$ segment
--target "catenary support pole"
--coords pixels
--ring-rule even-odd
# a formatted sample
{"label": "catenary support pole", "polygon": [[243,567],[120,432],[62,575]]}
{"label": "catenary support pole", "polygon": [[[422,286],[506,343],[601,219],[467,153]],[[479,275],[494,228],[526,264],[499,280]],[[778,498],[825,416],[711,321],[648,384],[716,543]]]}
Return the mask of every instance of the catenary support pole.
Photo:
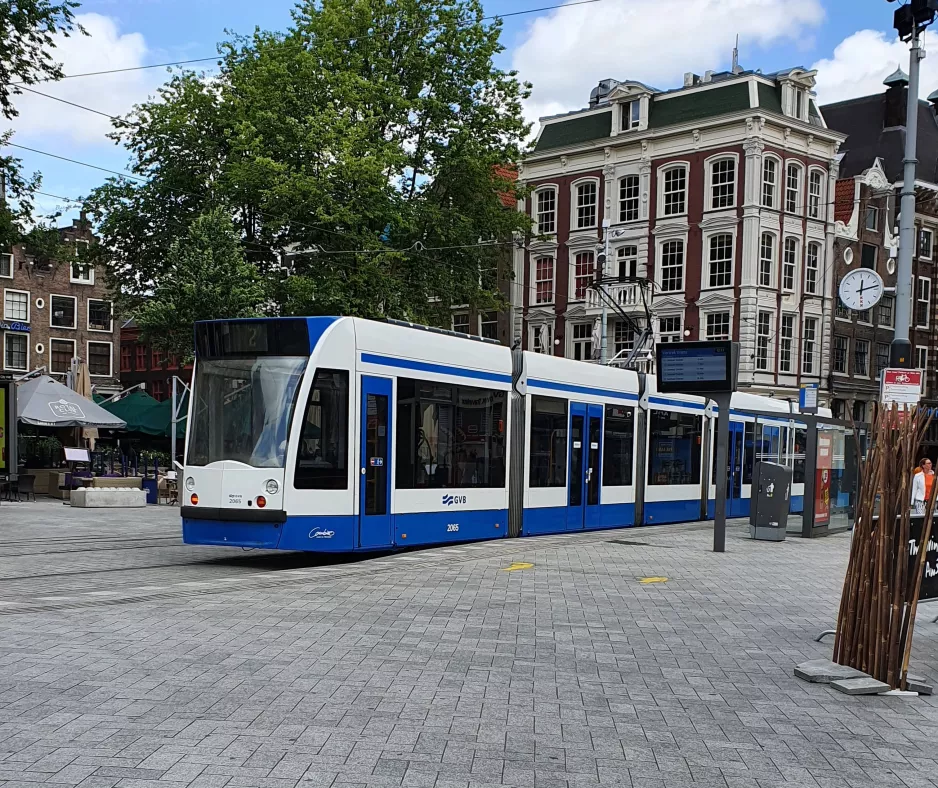
{"label": "catenary support pole", "polygon": [[728,451],[729,447],[729,430],[731,399],[732,395],[728,393],[713,395],[719,410],[716,451],[715,478],[716,492],[714,526],[714,537],[713,552],[725,552],[726,534],[726,520],[727,488],[729,465]]}
{"label": "catenary support pole", "polygon": [[910,335],[913,289],[913,259],[916,247],[915,226],[916,199],[915,194],[919,81],[921,60],[926,56],[921,44],[920,32],[916,31],[911,39],[911,43],[904,164],[904,178],[900,206],[900,236],[897,277],[895,315],[895,332],[890,353],[890,363],[891,367],[912,368],[912,351]]}
{"label": "catenary support pole", "polygon": [[[608,316],[606,299],[602,299],[600,364],[605,365],[607,362],[608,355],[607,324]],[[608,268],[607,268],[609,252],[610,230],[610,222],[606,219],[603,224],[604,228],[604,249],[602,257],[600,287],[605,287],[605,278]]]}
{"label": "catenary support pole", "polygon": [[177,458],[176,452],[177,448],[177,377],[173,374],[172,379],[171,423],[170,421],[171,441],[171,459],[170,468],[174,469],[174,464]]}

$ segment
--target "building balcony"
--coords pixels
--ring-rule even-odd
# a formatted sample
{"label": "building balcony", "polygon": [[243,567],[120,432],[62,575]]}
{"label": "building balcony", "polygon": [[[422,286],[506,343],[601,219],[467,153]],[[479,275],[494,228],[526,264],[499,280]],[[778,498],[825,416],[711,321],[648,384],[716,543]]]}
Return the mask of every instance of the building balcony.
{"label": "building balcony", "polygon": [[[603,285],[609,297],[623,309],[627,311],[631,308],[643,308],[640,285],[633,282],[616,282]],[[596,290],[589,288],[586,294],[586,309],[591,310],[602,310],[604,301]]]}

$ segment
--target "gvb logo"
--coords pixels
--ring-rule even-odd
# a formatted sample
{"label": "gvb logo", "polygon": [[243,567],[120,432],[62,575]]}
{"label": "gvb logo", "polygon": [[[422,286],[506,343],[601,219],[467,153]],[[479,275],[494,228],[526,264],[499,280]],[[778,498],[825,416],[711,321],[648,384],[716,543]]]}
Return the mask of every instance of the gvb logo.
{"label": "gvb logo", "polygon": [[442,504],[446,506],[452,506],[458,504],[465,504],[467,501],[467,495],[459,496],[447,494],[442,497]]}

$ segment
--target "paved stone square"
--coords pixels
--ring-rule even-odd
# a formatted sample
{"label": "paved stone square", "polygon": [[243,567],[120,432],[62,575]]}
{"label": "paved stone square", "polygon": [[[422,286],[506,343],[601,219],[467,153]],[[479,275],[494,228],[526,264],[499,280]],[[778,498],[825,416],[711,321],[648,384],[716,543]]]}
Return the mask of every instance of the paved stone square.
{"label": "paved stone square", "polygon": [[[385,786],[583,788],[590,786],[764,788],[938,785],[938,698],[851,697],[793,678],[794,664],[830,655],[830,642],[814,643],[815,634],[833,625],[849,544],[848,533],[815,541],[751,542],[739,526],[730,529],[727,554],[712,554],[709,525],[671,526],[448,547],[347,560],[181,546],[176,509],[73,512],[56,501],[0,506],[0,785],[99,788]],[[919,612],[912,669],[938,683],[938,609],[932,604]],[[534,567],[504,571],[517,561]]]}

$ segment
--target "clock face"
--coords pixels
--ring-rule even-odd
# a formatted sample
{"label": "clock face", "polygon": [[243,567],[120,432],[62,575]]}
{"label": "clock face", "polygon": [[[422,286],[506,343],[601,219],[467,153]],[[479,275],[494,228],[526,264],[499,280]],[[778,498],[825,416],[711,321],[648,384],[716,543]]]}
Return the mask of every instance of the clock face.
{"label": "clock face", "polygon": [[844,305],[850,309],[861,311],[874,307],[882,298],[884,291],[884,284],[882,278],[873,270],[862,268],[850,272],[844,276],[840,283],[839,294]]}

